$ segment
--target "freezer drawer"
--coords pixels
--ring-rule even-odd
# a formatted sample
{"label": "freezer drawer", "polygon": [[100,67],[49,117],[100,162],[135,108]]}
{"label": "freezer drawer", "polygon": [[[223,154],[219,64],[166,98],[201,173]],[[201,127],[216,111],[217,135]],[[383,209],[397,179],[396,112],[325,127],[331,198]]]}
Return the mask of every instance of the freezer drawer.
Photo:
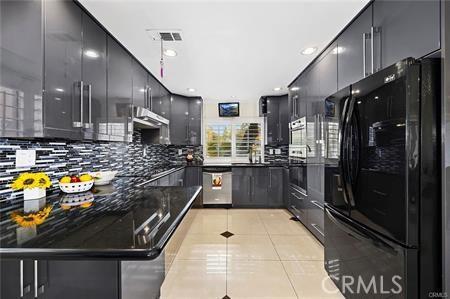
{"label": "freezer drawer", "polygon": [[[353,221],[325,205],[325,216],[324,220],[325,232],[325,268],[331,278],[346,298],[417,298],[418,271],[417,266],[417,250],[403,247],[384,238],[377,234],[358,225]],[[362,283],[366,288],[362,289]],[[358,283],[360,286],[358,291]]]}

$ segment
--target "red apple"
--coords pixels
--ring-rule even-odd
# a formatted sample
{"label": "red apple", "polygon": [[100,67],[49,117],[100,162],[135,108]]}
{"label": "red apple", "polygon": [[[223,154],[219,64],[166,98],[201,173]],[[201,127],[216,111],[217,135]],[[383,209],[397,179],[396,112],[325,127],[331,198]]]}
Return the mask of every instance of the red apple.
{"label": "red apple", "polygon": [[71,183],[75,183],[80,182],[80,179],[76,176],[72,176],[71,179]]}

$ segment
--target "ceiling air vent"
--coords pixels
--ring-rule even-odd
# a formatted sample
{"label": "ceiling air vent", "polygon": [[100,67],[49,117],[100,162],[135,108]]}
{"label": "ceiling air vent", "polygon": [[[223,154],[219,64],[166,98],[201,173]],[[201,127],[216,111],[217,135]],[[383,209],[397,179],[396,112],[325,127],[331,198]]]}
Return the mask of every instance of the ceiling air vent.
{"label": "ceiling air vent", "polygon": [[168,29],[164,30],[158,29],[146,29],[147,32],[154,41],[161,41],[159,40],[168,41],[182,41],[181,30]]}

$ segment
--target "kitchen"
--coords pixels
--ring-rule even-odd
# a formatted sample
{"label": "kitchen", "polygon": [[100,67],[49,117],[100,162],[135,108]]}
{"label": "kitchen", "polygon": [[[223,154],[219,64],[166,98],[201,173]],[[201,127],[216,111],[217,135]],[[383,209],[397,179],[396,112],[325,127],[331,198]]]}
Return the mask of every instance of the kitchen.
{"label": "kitchen", "polygon": [[[450,63],[446,60],[450,38],[450,1],[241,1],[208,3],[199,1],[138,1],[0,0],[0,298],[307,298],[413,298],[446,297],[450,286],[450,249],[449,124]],[[242,28],[253,35],[242,35]]]}

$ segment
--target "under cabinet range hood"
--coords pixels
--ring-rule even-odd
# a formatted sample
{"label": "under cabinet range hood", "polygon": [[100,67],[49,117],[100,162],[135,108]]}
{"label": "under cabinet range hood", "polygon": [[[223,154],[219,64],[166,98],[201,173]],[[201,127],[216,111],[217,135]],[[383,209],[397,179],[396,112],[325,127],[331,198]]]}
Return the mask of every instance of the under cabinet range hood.
{"label": "under cabinet range hood", "polygon": [[135,127],[145,129],[158,129],[162,126],[164,125],[168,126],[169,124],[169,120],[145,108],[138,106],[134,106],[133,109],[133,122]]}
{"label": "under cabinet range hood", "polygon": [[151,111],[146,108],[138,106],[133,106],[133,128],[142,130],[142,138],[145,143],[151,143],[168,144],[170,143],[169,134],[169,120]]}

